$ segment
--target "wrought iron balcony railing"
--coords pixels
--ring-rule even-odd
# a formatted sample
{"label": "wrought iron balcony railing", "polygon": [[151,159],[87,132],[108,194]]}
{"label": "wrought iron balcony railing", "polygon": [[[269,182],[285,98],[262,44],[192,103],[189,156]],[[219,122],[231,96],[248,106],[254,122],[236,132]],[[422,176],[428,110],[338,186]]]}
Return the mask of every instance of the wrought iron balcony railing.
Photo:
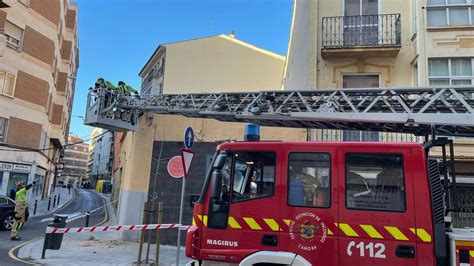
{"label": "wrought iron balcony railing", "polygon": [[401,18],[400,14],[380,14],[378,15],[346,16],[332,17],[323,17],[322,22],[322,48],[342,48],[365,47],[394,47],[401,46]]}

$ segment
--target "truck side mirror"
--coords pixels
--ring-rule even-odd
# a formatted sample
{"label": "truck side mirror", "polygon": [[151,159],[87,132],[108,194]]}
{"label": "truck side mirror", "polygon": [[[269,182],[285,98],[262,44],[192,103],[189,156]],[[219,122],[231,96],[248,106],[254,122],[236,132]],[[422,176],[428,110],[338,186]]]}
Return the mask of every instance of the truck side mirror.
{"label": "truck side mirror", "polygon": [[211,194],[211,199],[219,199],[222,191],[222,170],[220,169],[215,169],[212,174],[211,181],[211,188],[210,186]]}
{"label": "truck side mirror", "polygon": [[220,154],[216,157],[213,167],[213,169],[222,169],[226,161],[227,155],[225,154]]}

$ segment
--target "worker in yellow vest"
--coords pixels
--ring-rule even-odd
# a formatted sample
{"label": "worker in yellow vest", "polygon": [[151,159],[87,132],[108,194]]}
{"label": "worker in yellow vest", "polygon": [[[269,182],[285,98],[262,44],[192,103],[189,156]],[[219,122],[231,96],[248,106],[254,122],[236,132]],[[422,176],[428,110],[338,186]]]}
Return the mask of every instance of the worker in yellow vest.
{"label": "worker in yellow vest", "polygon": [[27,206],[27,190],[31,188],[37,182],[35,181],[31,184],[25,186],[24,182],[16,182],[16,198],[15,196],[16,203],[15,208],[14,223],[11,232],[11,240],[21,240],[21,237],[19,235],[19,230],[22,228],[25,221],[25,217]]}

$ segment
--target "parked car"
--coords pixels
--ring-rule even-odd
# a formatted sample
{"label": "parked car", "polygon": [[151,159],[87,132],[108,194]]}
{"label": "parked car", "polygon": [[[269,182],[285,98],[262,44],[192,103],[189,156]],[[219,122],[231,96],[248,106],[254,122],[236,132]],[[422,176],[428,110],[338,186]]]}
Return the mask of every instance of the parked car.
{"label": "parked car", "polygon": [[[11,230],[12,227],[14,222],[14,217],[15,201],[8,197],[3,195],[0,195],[0,230]],[[25,222],[28,220],[29,214],[28,208],[26,209]]]}

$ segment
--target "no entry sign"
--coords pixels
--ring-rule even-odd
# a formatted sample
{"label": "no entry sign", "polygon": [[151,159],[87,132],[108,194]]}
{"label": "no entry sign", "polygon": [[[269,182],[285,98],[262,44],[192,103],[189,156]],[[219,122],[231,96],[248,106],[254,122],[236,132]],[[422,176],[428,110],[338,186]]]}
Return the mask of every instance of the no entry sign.
{"label": "no entry sign", "polygon": [[170,175],[175,178],[180,178],[184,176],[184,172],[182,158],[181,156],[173,156],[169,161],[167,165],[167,170]]}

